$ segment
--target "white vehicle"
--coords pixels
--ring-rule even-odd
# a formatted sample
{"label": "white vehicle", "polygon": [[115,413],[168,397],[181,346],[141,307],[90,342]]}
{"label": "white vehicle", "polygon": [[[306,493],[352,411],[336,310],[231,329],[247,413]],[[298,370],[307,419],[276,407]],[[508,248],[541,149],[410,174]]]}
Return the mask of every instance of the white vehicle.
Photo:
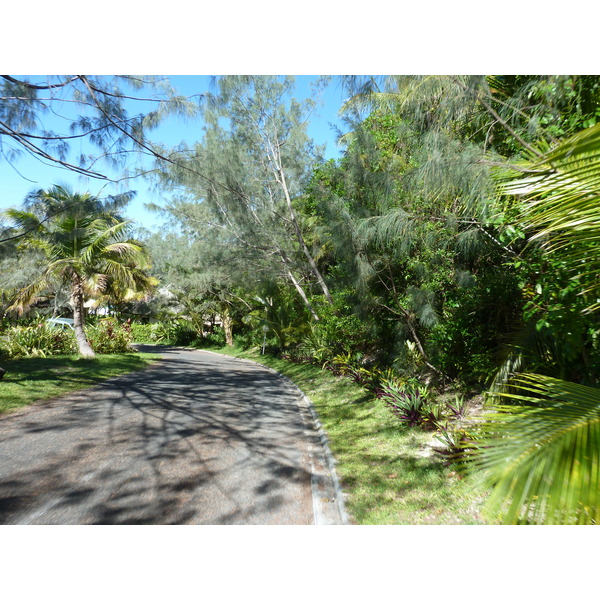
{"label": "white vehicle", "polygon": [[46,323],[52,326],[59,327],[65,329],[74,329],[74,320],[71,318],[51,318],[47,319]]}

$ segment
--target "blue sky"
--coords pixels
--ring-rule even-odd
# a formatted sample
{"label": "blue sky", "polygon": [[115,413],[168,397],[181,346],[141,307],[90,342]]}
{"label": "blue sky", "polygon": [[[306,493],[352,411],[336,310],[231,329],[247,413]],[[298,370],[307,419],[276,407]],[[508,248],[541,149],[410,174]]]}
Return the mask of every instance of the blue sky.
{"label": "blue sky", "polygon": [[[67,184],[77,191],[103,195],[123,191],[122,187],[89,178],[84,179],[80,176],[64,169],[46,165],[34,158],[24,154],[10,164],[0,155],[0,210],[10,207],[19,207],[28,193],[39,188],[47,188],[57,184]],[[338,112],[345,98],[344,94],[338,82],[334,80],[327,87],[322,96],[323,103],[311,117],[309,124],[309,133],[317,144],[326,144],[325,158],[335,158],[341,154],[336,144],[335,126],[342,127]],[[170,194],[166,193],[155,193],[143,179],[137,178],[129,184],[130,189],[136,190],[137,194],[127,210],[127,216],[135,220],[139,225],[152,229],[158,229],[162,223],[160,217],[144,208],[144,204],[150,202],[161,205]],[[171,117],[152,132],[152,139],[173,146],[182,141],[192,143],[200,137],[202,124],[200,119],[186,121],[181,118]],[[181,95],[188,96],[208,91],[210,76],[178,75],[168,77]],[[317,79],[313,76],[303,75],[296,78],[295,95],[298,100],[308,97],[311,93],[310,84]],[[46,128],[59,130],[60,126],[50,121]],[[69,158],[74,161],[79,149],[75,147]],[[131,109],[135,112],[142,110],[137,105]]]}

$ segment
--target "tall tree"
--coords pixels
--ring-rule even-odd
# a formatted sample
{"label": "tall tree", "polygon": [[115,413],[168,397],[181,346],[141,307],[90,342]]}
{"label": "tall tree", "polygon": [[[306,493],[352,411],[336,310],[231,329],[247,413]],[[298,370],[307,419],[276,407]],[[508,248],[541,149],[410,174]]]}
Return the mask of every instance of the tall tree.
{"label": "tall tree", "polygon": [[[480,155],[474,145],[442,132],[423,132],[408,112],[406,116],[394,106],[374,106],[368,116],[350,115],[351,133],[345,137],[348,144],[345,156],[334,170],[330,164],[317,171],[311,190],[322,219],[320,228],[337,261],[336,275],[345,274],[344,285],[354,288],[365,319],[374,324],[389,348],[394,348],[396,359],[414,356],[431,371],[456,376],[459,367],[478,351],[480,356],[493,342],[494,336],[476,335],[457,337],[462,332],[455,328],[451,344],[442,353],[434,334],[448,342],[450,322],[455,321],[461,301],[468,298],[468,287],[477,290],[485,286],[475,281],[484,258],[492,257],[497,265],[502,257],[484,227],[483,217],[496,196],[488,168],[473,160]],[[482,315],[481,325],[490,319]],[[444,165],[430,166],[436,160]],[[485,343],[478,350],[476,341]]]}
{"label": "tall tree", "polygon": [[143,270],[149,266],[146,251],[140,243],[127,237],[130,221],[123,220],[115,211],[130,199],[126,196],[112,197],[104,201],[91,195],[74,193],[65,187],[56,186],[30,195],[25,204],[25,210],[9,209],[6,213],[18,228],[29,231],[29,235],[21,241],[24,247],[34,247],[44,252],[47,262],[43,271],[29,284],[19,290],[9,309],[21,313],[35,302],[44,291],[56,280],[63,282],[70,287],[75,333],[80,353],[87,357],[93,357],[94,353],[85,334],[85,316],[84,303],[86,295],[92,296],[104,293],[110,285],[132,290],[149,289],[152,282]]}
{"label": "tall tree", "polygon": [[206,124],[203,140],[195,145],[192,157],[167,170],[166,176],[173,184],[186,186],[194,202],[204,202],[210,209],[213,225],[226,231],[230,243],[247,250],[248,259],[278,265],[279,270],[294,287],[314,317],[319,318],[309,299],[313,285],[330,302],[331,296],[324,276],[304,236],[294,201],[303,190],[310,175],[312,165],[320,158],[306,132],[307,114],[312,107],[310,103],[301,104],[292,98],[293,78],[258,76],[224,76],[216,80],[215,93],[207,95],[203,109]]}
{"label": "tall tree", "polygon": [[[160,280],[162,285],[176,298],[178,313],[192,323],[198,334],[205,333],[205,323],[218,318],[222,323],[227,345],[233,345],[233,332],[234,318],[251,309],[248,303],[261,280],[267,276],[261,267],[245,261],[245,255],[236,252],[236,248],[224,243],[222,239],[223,233],[222,229],[210,227],[201,216],[205,207],[198,205],[189,208],[186,231],[182,233],[154,234],[145,241],[152,256],[153,272]],[[198,219],[192,221],[192,215]]]}
{"label": "tall tree", "polygon": [[[524,233],[513,225],[510,214],[497,200],[493,167],[507,164],[508,157],[542,156],[545,146],[564,131],[576,131],[598,116],[598,82],[588,78],[565,76],[492,77],[476,76],[399,76],[375,78],[355,78],[350,82],[355,93],[344,109],[353,129],[345,139],[350,142],[344,172],[353,173],[353,186],[347,186],[341,212],[349,223],[346,227],[332,227],[332,233],[345,231],[338,248],[353,247],[357,273],[379,280],[384,289],[393,290],[397,300],[385,310],[393,309],[408,324],[426,320],[437,323],[430,337],[431,343],[416,344],[423,356],[438,354],[441,346],[459,358],[458,346],[465,346],[464,358],[487,355],[484,372],[490,368],[493,348],[514,324],[510,317],[519,314],[519,284],[523,270],[516,258],[524,246]],[[462,321],[460,312],[481,315],[481,335],[473,336],[474,319],[465,319],[462,328],[454,325]],[[349,234],[356,241],[351,245],[342,243]],[[395,271],[382,270],[383,258]],[[490,331],[490,312],[498,326]],[[379,149],[384,141],[387,157]],[[468,343],[458,343],[457,333]]]}

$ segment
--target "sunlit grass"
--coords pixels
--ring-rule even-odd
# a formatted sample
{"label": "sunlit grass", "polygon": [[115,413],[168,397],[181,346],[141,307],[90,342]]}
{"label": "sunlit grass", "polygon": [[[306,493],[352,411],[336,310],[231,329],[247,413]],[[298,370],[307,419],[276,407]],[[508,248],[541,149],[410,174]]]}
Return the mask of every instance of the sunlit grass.
{"label": "sunlit grass", "polygon": [[443,460],[432,451],[431,444],[433,433],[402,425],[382,401],[347,379],[337,377],[314,366],[295,364],[254,353],[227,348],[219,351],[230,355],[248,358],[272,367],[295,382],[312,402],[329,439],[331,449],[337,462],[336,470],[342,481],[348,511],[353,522],[360,524],[481,524],[485,522],[479,512],[484,496],[477,479],[461,478],[452,466],[445,465]]}
{"label": "sunlit grass", "polygon": [[104,380],[146,367],[157,359],[157,354],[130,353],[110,355],[97,355],[95,359],[84,359],[77,355],[59,356],[44,358],[25,358],[0,362],[0,366],[7,371],[0,383],[0,413],[17,409],[35,402],[59,396],[66,393],[90,387]]}

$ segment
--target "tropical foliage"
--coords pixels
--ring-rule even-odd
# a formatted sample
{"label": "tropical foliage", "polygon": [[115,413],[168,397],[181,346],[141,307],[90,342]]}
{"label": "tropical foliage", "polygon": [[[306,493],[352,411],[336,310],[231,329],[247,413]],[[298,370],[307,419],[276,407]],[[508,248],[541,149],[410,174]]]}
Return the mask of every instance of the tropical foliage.
{"label": "tropical foliage", "polygon": [[43,320],[38,320],[32,324],[17,326],[7,328],[0,339],[0,358],[43,357],[54,355],[71,354],[75,352],[76,346],[75,338],[72,332],[49,325]]}
{"label": "tropical foliage", "polygon": [[103,201],[88,194],[77,194],[58,185],[46,191],[40,190],[29,197],[23,210],[9,209],[6,213],[19,229],[28,232],[21,243],[25,247],[33,247],[42,251],[46,259],[44,270],[36,276],[32,282],[18,290],[8,309],[21,314],[41,297],[57,281],[69,286],[73,313],[75,334],[80,353],[85,356],[93,356],[94,352],[89,343],[84,328],[85,317],[84,302],[86,297],[97,297],[111,293],[118,297],[150,292],[155,282],[144,270],[149,264],[147,255],[140,243],[127,237],[129,222],[119,217],[116,211],[127,199],[122,197],[114,198]]}
{"label": "tropical foliage", "polygon": [[[141,341],[201,345],[222,342],[318,366],[363,385],[370,396],[384,399],[398,426],[409,425],[437,436],[437,453],[444,461],[461,460],[467,472],[484,474],[491,490],[489,512],[493,519],[509,523],[596,523],[599,500],[597,475],[600,354],[600,222],[597,213],[600,188],[600,79],[595,76],[439,76],[340,77],[350,99],[341,108],[343,157],[325,162],[308,134],[307,123],[315,102],[297,102],[292,77],[220,76],[199,105],[205,124],[194,145],[155,149],[155,183],[173,195],[159,210],[169,227],[133,241],[116,207],[57,188],[35,195],[5,223],[1,259],[13,272],[0,272],[1,304],[22,312],[40,296],[56,308],[69,296],[74,306],[80,346],[83,342],[83,300],[110,304],[122,321],[130,317],[132,336]],[[474,406],[486,391],[487,404]]]}
{"label": "tropical foliage", "polygon": [[[597,368],[587,360],[584,381],[591,383],[593,387],[540,374],[520,374],[500,382],[500,397],[517,401],[517,405],[500,406],[481,429],[481,447],[475,462],[487,471],[494,486],[490,506],[505,522],[564,523],[598,523],[600,501],[598,475],[600,390]],[[507,185],[506,191],[526,195],[526,201],[520,206],[519,225],[530,234],[529,244],[539,242],[552,261],[560,261],[567,277],[572,298],[569,306],[566,293],[554,298],[553,310],[569,323],[558,344],[573,346],[571,337],[590,329],[593,342],[600,331],[600,324],[586,316],[600,308],[598,301],[600,255],[598,248],[600,225],[595,208],[599,200],[598,177],[600,173],[600,127],[594,126],[560,144],[527,168],[527,175]],[[552,326],[552,320],[539,320],[542,330]]]}
{"label": "tropical foliage", "polygon": [[510,380],[515,392],[501,396],[523,403],[519,405],[498,405],[495,412],[486,416],[486,423],[478,430],[478,444],[481,448],[473,457],[474,464],[485,472],[493,490],[488,507],[489,513],[507,523],[597,524],[600,518],[598,452],[600,440],[600,393],[597,389],[541,375],[522,374]]}

